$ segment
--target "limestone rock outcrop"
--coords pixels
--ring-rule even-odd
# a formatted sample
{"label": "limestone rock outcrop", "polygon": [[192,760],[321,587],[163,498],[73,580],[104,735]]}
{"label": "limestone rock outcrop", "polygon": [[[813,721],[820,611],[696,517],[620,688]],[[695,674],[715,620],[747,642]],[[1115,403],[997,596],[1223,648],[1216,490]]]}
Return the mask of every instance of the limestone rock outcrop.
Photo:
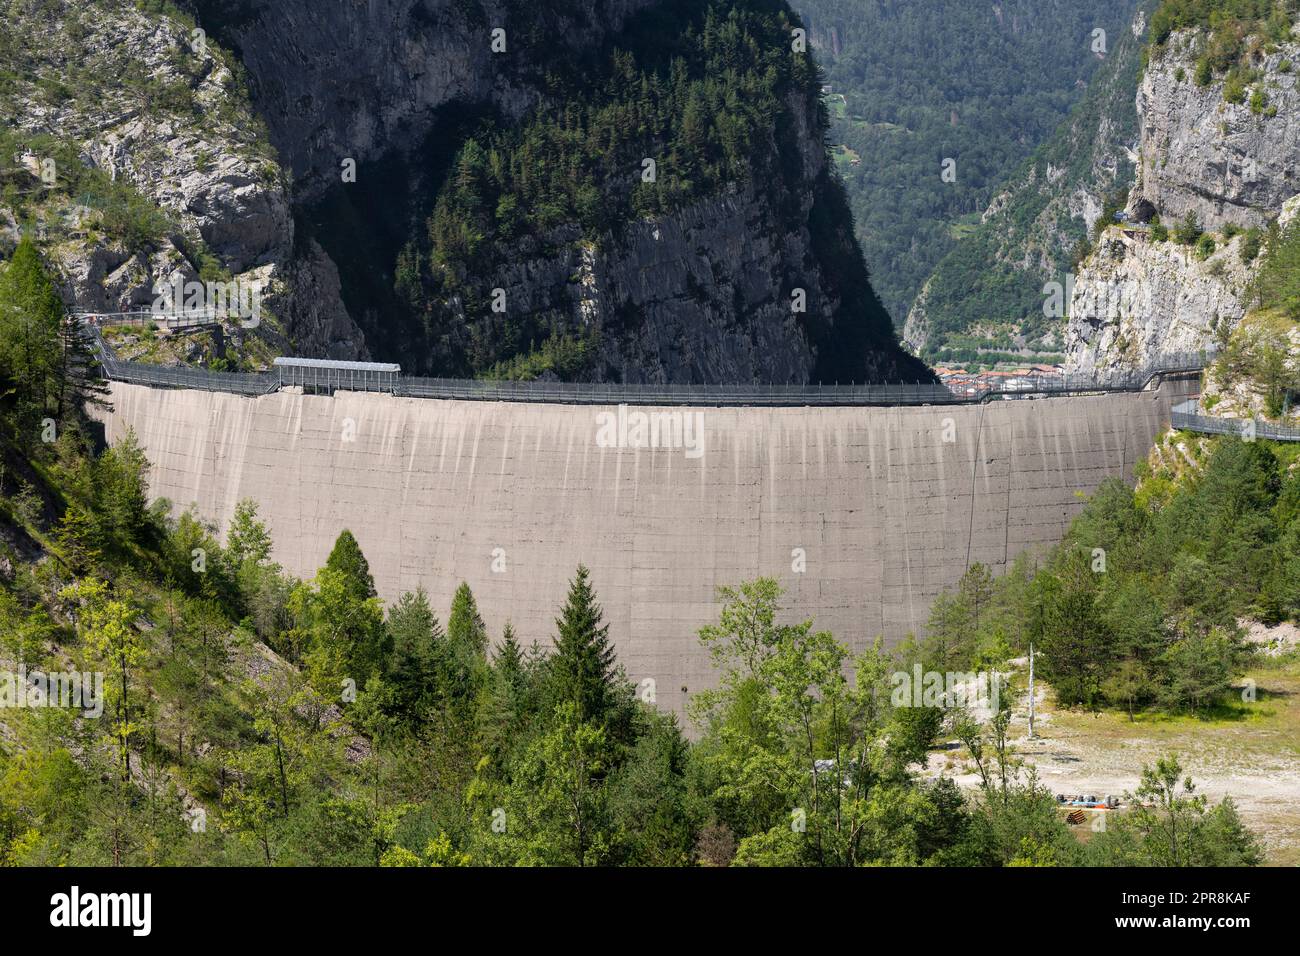
{"label": "limestone rock outcrop", "polygon": [[[292,322],[293,315],[312,322],[315,312],[294,307],[294,287],[301,275],[322,267],[313,260],[294,264],[295,224],[289,182],[241,83],[242,66],[196,26],[173,15],[143,10],[127,0],[110,0],[89,10],[75,4],[14,7],[5,25],[23,49],[18,83],[0,109],[23,148],[19,157],[2,157],[1,166],[14,159],[55,184],[74,173],[46,155],[49,135],[74,149],[78,163],[98,171],[111,183],[127,184],[139,197],[139,207],[122,208],[130,201],[118,193],[80,192],[61,205],[52,198],[40,209],[36,236],[59,268],[65,301],[71,308],[108,312],[147,309],[156,302],[158,285],[220,278],[257,288],[268,321],[260,334],[287,350],[300,338],[308,348],[328,331]],[[336,298],[318,310],[329,311],[351,358],[365,354],[364,341]],[[165,226],[145,243],[125,240],[100,227],[105,216],[126,222],[117,233],[139,231],[150,206]]]}
{"label": "limestone rock outcrop", "polygon": [[[1222,78],[1201,87],[1194,78],[1198,35],[1183,31],[1170,39],[1165,54],[1149,63],[1140,85],[1137,104],[1141,122],[1139,183],[1132,193],[1134,202],[1144,198],[1154,204],[1165,224],[1171,226],[1192,212],[1204,230],[1217,231],[1230,224],[1243,228],[1268,225],[1286,200],[1300,192],[1300,81],[1292,64],[1300,62],[1300,41],[1280,45],[1271,52],[1260,51],[1249,64],[1262,78],[1249,86],[1239,102],[1228,102]],[[1253,107],[1250,100],[1257,89],[1263,100]]]}
{"label": "limestone rock outcrop", "polygon": [[1066,341],[1071,369],[1079,371],[1103,370],[1114,366],[1141,367],[1162,353],[1193,352],[1209,347],[1221,322],[1234,326],[1244,314],[1250,270],[1240,257],[1245,235],[1239,235],[1202,261],[1194,248],[1169,241],[1155,243],[1145,234],[1112,229],[1105,234],[1075,284]]}
{"label": "limestone rock outcrop", "polygon": [[[1154,53],[1140,84],[1137,103],[1142,125],[1138,178],[1127,203],[1131,218],[1144,219],[1154,206],[1160,227],[1110,226],[1074,280],[1066,335],[1067,364],[1072,371],[1143,364],[1161,352],[1207,350],[1229,334],[1250,308],[1249,293],[1261,233],[1281,215],[1288,200],[1300,192],[1300,84],[1291,64],[1300,61],[1300,39],[1246,53],[1254,80],[1230,93],[1224,76],[1202,85],[1194,75],[1204,37],[1191,30],[1171,35],[1163,50]],[[1190,217],[1207,238],[1200,245],[1175,243],[1172,235]],[[1163,242],[1161,229],[1172,233]]]}

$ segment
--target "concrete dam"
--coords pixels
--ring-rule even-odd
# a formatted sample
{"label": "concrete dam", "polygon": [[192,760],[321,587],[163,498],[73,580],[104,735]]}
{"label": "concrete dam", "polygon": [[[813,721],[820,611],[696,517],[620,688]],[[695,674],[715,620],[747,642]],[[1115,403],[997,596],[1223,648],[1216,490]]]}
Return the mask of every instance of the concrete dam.
{"label": "concrete dam", "polygon": [[522,643],[549,644],[569,580],[580,562],[588,566],[622,663],[633,681],[653,680],[659,705],[681,712],[687,694],[715,685],[715,674],[695,632],[718,615],[715,587],[767,575],[781,581],[790,613],[831,631],[857,652],[881,633],[891,643],[924,630],[931,602],[975,561],[1001,571],[1023,551],[1041,552],[1057,542],[1089,493],[1108,477],[1127,477],[1170,421],[1170,407],[1196,391],[1195,381],[1168,379],[1144,391],[947,406],[875,407],[625,407],[424,399],[358,392],[312,395],[287,389],[256,397],[112,382],[112,411],[101,413],[110,443],[133,429],[151,462],[150,493],[225,529],[239,499],[254,498],[274,537],[274,561],[307,579],[323,564],[340,530],[350,528],[364,549],[385,602],[423,584],[443,619],[457,584],[469,582],[494,640],[511,620]]}

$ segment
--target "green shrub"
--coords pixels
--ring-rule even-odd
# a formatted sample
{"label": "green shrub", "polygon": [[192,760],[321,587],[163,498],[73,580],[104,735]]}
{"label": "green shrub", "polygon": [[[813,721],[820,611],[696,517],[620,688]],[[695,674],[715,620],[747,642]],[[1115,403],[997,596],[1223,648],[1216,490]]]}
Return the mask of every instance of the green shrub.
{"label": "green shrub", "polygon": [[1246,231],[1240,250],[1241,261],[1245,264],[1251,264],[1257,257],[1261,248],[1263,236],[1263,231],[1258,227],[1252,227]]}
{"label": "green shrub", "polygon": [[[1194,71],[1197,86],[1207,87],[1216,75],[1241,69],[1251,48],[1248,39],[1256,36],[1279,44],[1291,37],[1296,9],[1293,0],[1164,0],[1152,16],[1150,34],[1153,46],[1159,51],[1175,30],[1190,29],[1198,31],[1200,54]],[[1230,102],[1243,102],[1245,79],[1230,83]]]}
{"label": "green shrub", "polygon": [[1259,305],[1266,309],[1279,309],[1294,321],[1300,321],[1300,223],[1293,223],[1284,231],[1280,231],[1276,225],[1272,227],[1264,258],[1252,287],[1252,292]]}
{"label": "green shrub", "polygon": [[1194,211],[1189,211],[1183,220],[1173,231],[1173,239],[1181,245],[1193,245],[1199,240],[1202,234],[1198,219]]}
{"label": "green shrub", "polygon": [[43,95],[46,101],[52,105],[59,105],[73,98],[73,92],[67,85],[58,79],[50,77],[41,77],[36,80],[36,85]]}
{"label": "green shrub", "polygon": [[132,192],[124,192],[100,198],[104,228],[108,234],[120,238],[128,249],[133,252],[154,244],[171,229],[171,222],[165,213],[147,199]]}
{"label": "green shrub", "polygon": [[1198,259],[1203,260],[1208,259],[1217,249],[1216,243],[1213,237],[1207,234],[1203,234],[1197,240],[1195,249]]}

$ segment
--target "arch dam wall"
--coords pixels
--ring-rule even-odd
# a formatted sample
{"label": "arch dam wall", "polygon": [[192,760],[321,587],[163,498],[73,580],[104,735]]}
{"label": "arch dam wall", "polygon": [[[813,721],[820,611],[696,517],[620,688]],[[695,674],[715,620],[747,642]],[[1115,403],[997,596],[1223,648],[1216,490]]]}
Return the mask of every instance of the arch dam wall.
{"label": "arch dam wall", "polygon": [[[788,606],[859,650],[881,633],[891,643],[924,629],[931,601],[977,560],[1001,571],[1023,551],[1043,551],[1058,541],[1088,494],[1108,477],[1127,477],[1170,420],[1171,407],[1195,391],[1195,382],[1168,380],[1146,392],[994,402],[985,405],[881,408],[692,408],[703,427],[699,457],[683,448],[601,447],[602,413],[618,414],[617,408],[396,398],[381,394],[337,393],[332,397],[280,392],[255,398],[112,383],[112,412],[101,413],[111,443],[133,428],[152,463],[151,492],[224,528],[240,498],[255,498],[274,536],[274,559],[300,577],[312,576],[345,526],[358,536],[385,601],[424,584],[443,619],[457,583],[469,582],[494,639],[510,619],[523,643],[549,643],[569,579],[580,562],[588,564],[620,657],[631,679],[654,678],[660,706],[682,711],[686,694],[714,685],[715,675],[695,631],[718,614],[714,588],[768,574],[781,580]],[[806,572],[793,571],[795,548],[806,553]],[[631,408],[628,413],[682,410]],[[493,571],[495,551],[505,571]]]}

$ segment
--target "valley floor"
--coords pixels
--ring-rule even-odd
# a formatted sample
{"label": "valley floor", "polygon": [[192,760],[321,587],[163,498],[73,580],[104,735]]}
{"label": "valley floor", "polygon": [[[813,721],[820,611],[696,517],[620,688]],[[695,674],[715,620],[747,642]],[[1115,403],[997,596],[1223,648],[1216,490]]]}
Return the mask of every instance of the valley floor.
{"label": "valley floor", "polygon": [[[1049,690],[1039,687],[1035,740],[1027,740],[1026,700],[1016,711],[1012,724],[1018,755],[1037,768],[1041,783],[1055,794],[1119,794],[1136,789],[1143,764],[1154,764],[1158,757],[1173,752],[1211,803],[1231,795],[1245,823],[1261,835],[1268,866],[1300,865],[1300,660],[1292,657],[1284,663],[1264,663],[1245,675],[1256,682],[1256,702],[1236,704],[1207,719],[1139,713],[1134,723],[1124,713],[1058,709]],[[964,788],[976,788],[980,780],[964,750],[930,755],[930,773],[945,772]]]}

